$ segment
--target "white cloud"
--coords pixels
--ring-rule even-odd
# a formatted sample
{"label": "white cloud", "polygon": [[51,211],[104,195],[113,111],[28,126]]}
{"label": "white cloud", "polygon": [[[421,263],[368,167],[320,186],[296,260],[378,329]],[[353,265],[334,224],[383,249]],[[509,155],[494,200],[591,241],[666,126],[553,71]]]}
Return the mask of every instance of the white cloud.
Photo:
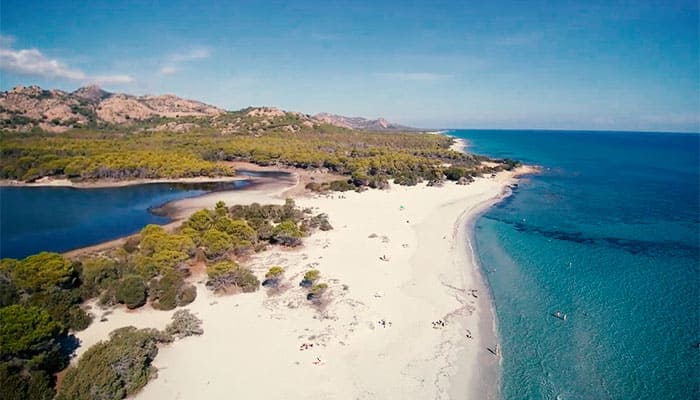
{"label": "white cloud", "polygon": [[159,72],[162,75],[170,75],[174,74],[178,72],[178,68],[174,67],[174,66],[167,65],[160,68]]}
{"label": "white cloud", "polygon": [[109,84],[123,84],[135,81],[131,76],[125,75],[90,75],[77,68],[71,68],[58,60],[49,58],[37,49],[14,49],[10,47],[14,39],[6,36],[0,36],[0,70],[6,71],[17,74],[47,78],[64,79],[86,83]]}
{"label": "white cloud", "polygon": [[448,79],[452,77],[452,75],[427,72],[390,72],[388,73],[382,73],[378,74],[379,77],[387,79],[406,81],[425,81],[423,82],[438,81]]}
{"label": "white cloud", "polygon": [[99,85],[114,84],[125,84],[134,82],[134,78],[128,75],[123,75],[116,74],[118,75],[101,75],[89,77],[88,82],[95,83]]}
{"label": "white cloud", "polygon": [[161,67],[158,72],[161,75],[172,75],[178,73],[181,69],[182,64],[188,63],[194,61],[205,59],[211,57],[211,50],[207,47],[196,47],[180,52],[171,54],[165,58],[165,62]]}
{"label": "white cloud", "polygon": [[173,54],[169,56],[169,60],[175,63],[184,62],[203,59],[210,57],[211,53],[210,49],[206,47],[195,47],[183,52]]}

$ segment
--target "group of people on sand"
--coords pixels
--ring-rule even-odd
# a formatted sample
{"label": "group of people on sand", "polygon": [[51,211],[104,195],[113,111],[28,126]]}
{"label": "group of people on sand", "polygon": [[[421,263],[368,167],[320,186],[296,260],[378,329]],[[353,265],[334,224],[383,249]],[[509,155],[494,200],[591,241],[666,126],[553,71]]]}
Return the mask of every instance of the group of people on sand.
{"label": "group of people on sand", "polygon": [[391,327],[392,325],[392,323],[383,319],[382,319],[378,321],[378,324],[384,328],[388,327],[386,326]]}
{"label": "group of people on sand", "polygon": [[440,329],[445,327],[446,326],[446,322],[441,319],[432,322],[432,325],[433,329]]}
{"label": "group of people on sand", "polygon": [[300,346],[299,351],[302,351],[307,350],[314,347],[314,344],[312,343],[304,343]]}

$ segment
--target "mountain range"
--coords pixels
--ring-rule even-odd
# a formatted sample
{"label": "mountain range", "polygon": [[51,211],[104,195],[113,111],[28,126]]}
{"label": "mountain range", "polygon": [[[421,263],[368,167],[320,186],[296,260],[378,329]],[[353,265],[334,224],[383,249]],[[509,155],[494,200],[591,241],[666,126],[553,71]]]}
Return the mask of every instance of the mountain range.
{"label": "mountain range", "polygon": [[[28,131],[37,128],[50,132],[63,132],[73,128],[103,125],[132,125],[140,121],[147,121],[157,118],[170,120],[152,129],[162,130],[185,131],[197,126],[192,117],[209,120],[212,126],[218,126],[217,121],[225,118],[228,112],[223,109],[194,100],[185,99],[172,95],[154,95],[136,96],[120,93],[111,93],[93,85],[80,88],[72,92],[68,92],[56,89],[46,90],[38,86],[18,86],[8,91],[0,92],[0,129],[16,131]],[[306,114],[281,110],[271,107],[257,107],[243,110],[248,117],[279,118],[289,115],[309,127],[322,124],[327,124],[350,129],[370,131],[419,131],[416,129],[392,123],[381,118],[374,120],[323,113],[312,116]]]}

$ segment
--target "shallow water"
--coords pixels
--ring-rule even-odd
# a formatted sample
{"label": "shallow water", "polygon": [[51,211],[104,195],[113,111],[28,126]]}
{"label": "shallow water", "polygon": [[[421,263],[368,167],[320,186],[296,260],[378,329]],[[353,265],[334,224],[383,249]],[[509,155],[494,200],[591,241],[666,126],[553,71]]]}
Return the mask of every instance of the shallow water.
{"label": "shallow water", "polygon": [[[543,173],[524,180],[510,197],[477,220],[475,236],[478,256],[494,295],[503,354],[501,395],[506,399],[700,399],[700,351],[692,346],[700,341],[700,230],[698,154],[700,136],[695,134],[534,131],[452,131],[453,135],[469,140],[472,151],[497,157],[509,157],[544,166]],[[568,315],[565,322],[551,316],[557,309]]]}
{"label": "shallow water", "polygon": [[148,224],[164,224],[171,220],[166,217],[153,214],[151,210],[171,201],[197,196],[213,190],[233,190],[246,187],[247,180],[222,183],[186,184],[173,184],[159,183],[110,188],[82,189],[59,187],[0,187],[0,257],[21,258],[42,251],[62,252],[99,243],[135,233]]}

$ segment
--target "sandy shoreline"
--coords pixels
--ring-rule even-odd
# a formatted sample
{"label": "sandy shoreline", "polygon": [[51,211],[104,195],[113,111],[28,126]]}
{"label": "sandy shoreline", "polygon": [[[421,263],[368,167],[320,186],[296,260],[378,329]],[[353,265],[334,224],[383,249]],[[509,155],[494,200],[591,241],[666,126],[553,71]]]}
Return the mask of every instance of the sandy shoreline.
{"label": "sandy shoreline", "polygon": [[[475,218],[508,192],[508,185],[516,181],[513,172],[501,172],[494,178],[480,178],[466,187],[447,182],[443,188],[394,186],[390,189],[296,198],[298,205],[327,213],[335,230],[313,234],[299,250],[274,249],[254,256],[249,265],[260,278],[271,265],[283,265],[288,291],[269,297],[265,290],[250,294],[219,296],[209,293],[200,282],[196,301],[187,307],[203,318],[205,335],[186,339],[163,348],[154,363],[159,369],[158,378],[148,384],[136,398],[149,399],[172,398],[249,398],[352,399],[419,398],[493,398],[497,395],[498,359],[486,350],[496,344],[493,310],[477,262],[466,246]],[[289,186],[278,184],[240,191],[215,193],[171,203],[174,213],[179,217],[223,199],[227,204],[282,203]],[[147,308],[137,312],[115,309],[104,323],[97,320],[85,331],[77,333],[82,342],[80,353],[118,327],[128,325],[163,328],[172,314]],[[330,285],[328,306],[322,312],[310,306],[297,282],[310,267],[320,269],[323,281]],[[302,343],[315,343],[313,350],[299,351]],[[432,321],[445,320],[446,326],[434,330]],[[382,319],[392,324],[385,328],[377,323]],[[466,338],[466,329],[470,329],[472,338]],[[388,262],[378,260],[386,254]],[[477,299],[470,294],[476,289]]]}

